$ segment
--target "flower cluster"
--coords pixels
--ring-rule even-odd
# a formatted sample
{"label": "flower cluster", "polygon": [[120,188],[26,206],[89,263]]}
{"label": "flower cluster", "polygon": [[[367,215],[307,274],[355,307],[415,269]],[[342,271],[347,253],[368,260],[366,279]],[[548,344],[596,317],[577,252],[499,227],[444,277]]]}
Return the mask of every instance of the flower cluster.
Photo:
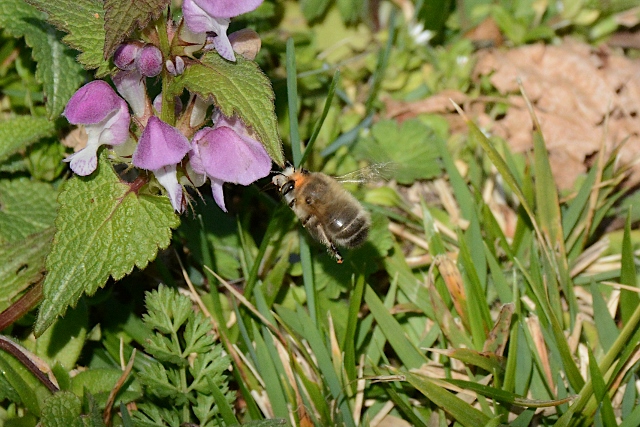
{"label": "flower cluster", "polygon": [[225,60],[236,61],[234,50],[252,60],[259,47],[247,48],[247,32],[238,32],[237,36],[225,34],[231,18],[259,7],[262,0],[233,1],[229,0],[184,0],[183,5],[184,24],[170,26],[168,39],[178,36],[182,54],[176,54],[173,50],[164,57],[162,51],[152,42],[130,41],[119,46],[114,55],[114,63],[120,69],[112,78],[118,93],[106,82],[99,80],[93,81],[80,88],[69,101],[63,113],[70,123],[84,126],[88,136],[87,146],[66,159],[74,173],[83,176],[90,175],[97,168],[97,152],[100,146],[124,146],[127,141],[137,141],[131,157],[131,164],[137,168],[152,172],[156,180],[166,191],[174,209],[182,213],[187,205],[182,185],[199,186],[210,180],[214,199],[221,209],[226,210],[222,190],[223,182],[247,185],[267,175],[271,168],[271,160],[265,149],[252,132],[238,117],[226,117],[215,107],[212,118],[213,127],[205,127],[206,113],[212,103],[193,94],[185,109],[178,98],[174,99],[176,121],[171,124],[162,120],[162,97],[161,93],[152,103],[147,92],[146,79],[160,75],[165,70],[161,78],[169,78],[183,73],[189,62],[180,55],[191,56],[195,47],[207,49],[213,47]]}

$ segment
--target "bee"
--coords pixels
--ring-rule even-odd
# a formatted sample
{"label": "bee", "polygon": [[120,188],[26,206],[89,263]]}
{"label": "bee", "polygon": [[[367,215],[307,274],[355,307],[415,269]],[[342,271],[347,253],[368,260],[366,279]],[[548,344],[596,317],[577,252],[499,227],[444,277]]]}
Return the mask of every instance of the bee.
{"label": "bee", "polygon": [[376,176],[379,166],[375,165],[336,179],[320,172],[311,172],[305,169],[296,169],[292,166],[286,167],[283,171],[272,178],[272,182],[278,189],[287,204],[291,208],[312,237],[319,241],[327,247],[329,253],[336,259],[337,263],[342,263],[343,259],[337,247],[354,248],[363,244],[367,239],[371,223],[370,215],[362,206],[354,196],[341,186],[339,182],[361,182]]}

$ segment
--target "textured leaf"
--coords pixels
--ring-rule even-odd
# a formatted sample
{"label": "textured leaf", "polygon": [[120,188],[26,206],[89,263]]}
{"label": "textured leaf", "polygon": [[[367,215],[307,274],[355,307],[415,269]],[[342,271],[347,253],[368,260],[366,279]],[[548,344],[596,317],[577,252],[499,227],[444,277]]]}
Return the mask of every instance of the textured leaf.
{"label": "textured leaf", "polygon": [[55,232],[54,227],[50,227],[39,233],[33,234],[22,240],[0,246],[0,313],[10,306],[20,294],[33,284],[38,282],[44,277],[46,256],[49,252],[51,241]]}
{"label": "textured leaf", "polygon": [[105,23],[104,27],[105,31],[104,54],[103,58],[107,59],[112,55],[119,44],[136,29],[145,27],[151,20],[156,20],[167,6],[170,4],[170,0],[147,0],[141,1],[119,0],[106,0],[104,4],[105,16]]}
{"label": "textured leaf", "polygon": [[0,162],[4,161],[12,155],[44,137],[51,136],[55,133],[55,128],[53,122],[44,117],[26,116],[19,116],[0,123]]}
{"label": "textured leaf", "polygon": [[[74,53],[60,42],[62,35],[44,21],[44,15],[32,6],[21,0],[5,0],[0,3],[0,26],[13,36],[18,37],[24,37],[26,42],[32,49],[32,56],[37,63],[36,78],[42,83],[46,101],[47,114],[49,118],[54,118],[60,115],[69,99],[86,78],[85,74],[81,66],[76,62]],[[65,8],[65,15],[76,8],[74,2],[74,6]]]}
{"label": "textured leaf", "polygon": [[237,54],[235,63],[224,60],[216,53],[208,53],[201,58],[201,62],[190,65],[180,77],[176,79],[172,89],[173,93],[180,94],[184,88],[196,93],[205,98],[212,97],[214,102],[226,116],[238,115],[255,132],[272,159],[279,165],[284,165],[284,159],[282,151],[282,144],[277,131],[277,122],[274,108],[274,94],[269,80],[258,67],[256,63],[244,59]]}
{"label": "textured leaf", "polygon": [[383,120],[375,124],[371,129],[371,138],[360,142],[355,147],[356,156],[378,163],[385,163],[389,162],[394,166],[388,173],[401,184],[412,184],[415,180],[432,178],[440,174],[440,166],[438,161],[438,150],[434,139],[439,138],[431,129],[416,119],[412,119],[399,124],[394,120]]}
{"label": "textured leaf", "polygon": [[0,180],[0,243],[11,242],[17,242],[32,234],[40,232],[52,226],[56,216],[57,205],[56,198],[57,192],[52,185],[33,181],[25,178],[16,180]]}
{"label": "textured leaf", "polygon": [[54,1],[42,0],[26,0],[31,4],[48,14],[47,20],[61,31],[68,33],[62,40],[71,47],[81,52],[77,59],[86,69],[98,69],[95,76],[100,77],[107,75],[109,70],[109,62],[103,59],[103,47],[105,43],[104,16],[102,0],[58,0]]}
{"label": "textured leaf", "polygon": [[82,419],[80,417],[82,408],[80,399],[73,393],[66,391],[61,391],[52,395],[46,402],[42,410],[42,415],[41,422],[44,427],[83,427]]}
{"label": "textured leaf", "polygon": [[103,150],[97,172],[88,177],[75,177],[66,183],[59,197],[61,206],[56,221],[57,232],[54,238],[52,250],[47,259],[47,274],[43,287],[44,297],[35,327],[36,334],[40,335],[55,320],[56,316],[64,314],[68,306],[75,305],[83,293],[90,295],[105,284],[110,275],[117,280],[130,273],[135,265],[141,269],[157,256],[158,249],[168,247],[171,237],[171,229],[179,226],[179,218],[175,215],[167,197],[136,194],[129,184],[120,182]]}

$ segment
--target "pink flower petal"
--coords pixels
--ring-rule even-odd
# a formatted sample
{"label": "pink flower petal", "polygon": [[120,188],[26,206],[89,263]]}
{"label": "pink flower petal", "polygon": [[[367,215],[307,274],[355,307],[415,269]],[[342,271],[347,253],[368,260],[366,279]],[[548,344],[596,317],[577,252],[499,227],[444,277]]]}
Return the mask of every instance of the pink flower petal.
{"label": "pink flower petal", "polygon": [[126,71],[121,71],[115,74],[112,79],[119,93],[129,103],[136,117],[144,117],[149,101],[147,96],[145,79],[144,78],[137,69]]}
{"label": "pink flower petal", "polygon": [[140,52],[142,45],[140,42],[128,42],[120,45],[116,50],[114,54],[114,64],[122,70],[130,70],[135,68],[135,61]]}
{"label": "pink flower petal", "polygon": [[151,116],[141,136],[136,150],[133,155],[133,162],[134,166],[144,169],[151,170],[156,170],[165,166],[174,165],[180,162],[190,148],[190,144],[186,137],[175,128],[165,123],[155,116]]}
{"label": "pink flower petal", "polygon": [[135,61],[136,66],[142,75],[148,77],[155,77],[162,71],[163,63],[163,58],[160,49],[153,45],[147,43],[140,51]]}
{"label": "pink flower petal", "polygon": [[194,144],[198,145],[199,154],[203,168],[209,177],[227,182],[248,185],[258,179],[268,175],[271,169],[271,159],[262,145],[256,140],[238,135],[236,131],[228,127],[223,126],[214,128],[203,129],[194,135]]}
{"label": "pink flower petal", "polygon": [[101,80],[95,80],[81,87],[71,98],[67,104],[63,113],[70,123],[75,124],[94,124],[102,121],[112,112],[120,107],[121,100],[112,88],[105,82]]}
{"label": "pink flower petal", "polygon": [[230,61],[235,61],[235,56],[232,48],[226,33],[229,25],[229,18],[212,15],[203,9],[193,0],[184,0],[182,8],[185,21],[189,30],[195,33],[199,33],[214,32],[216,36],[213,41],[213,45],[222,57]]}
{"label": "pink flower petal", "polygon": [[249,12],[256,9],[264,0],[193,0],[200,8],[206,11],[209,15],[217,17],[229,18],[237,16],[241,14]]}
{"label": "pink flower petal", "polygon": [[62,161],[70,163],[70,167],[73,171],[75,173],[80,176],[86,176],[91,174],[97,167],[97,151],[100,145],[92,144],[93,145],[88,145],[80,151],[69,156]]}
{"label": "pink flower petal", "polygon": [[84,126],[88,137],[86,147],[63,160],[70,163],[70,167],[77,175],[86,176],[92,173],[97,168],[97,151],[101,145],[120,145],[127,141],[129,133],[130,116],[126,102],[118,97],[119,108],[113,111],[100,122],[93,124],[88,124]]}
{"label": "pink flower petal", "polygon": [[213,40],[213,44],[218,54],[229,61],[235,62],[236,61],[234,52],[231,43],[228,38],[226,32],[228,28],[229,23],[228,21],[225,23],[221,23],[220,27],[220,32],[216,32],[217,36]]}
{"label": "pink flower petal", "polygon": [[155,176],[158,181],[166,190],[174,210],[179,213],[183,212],[185,208],[186,202],[184,198],[183,190],[177,179],[176,169],[176,165],[169,165],[153,171]]}
{"label": "pink flower petal", "polygon": [[211,183],[212,193],[215,203],[220,207],[222,211],[227,212],[224,200],[223,185],[224,181],[218,180],[214,178],[211,178]]}

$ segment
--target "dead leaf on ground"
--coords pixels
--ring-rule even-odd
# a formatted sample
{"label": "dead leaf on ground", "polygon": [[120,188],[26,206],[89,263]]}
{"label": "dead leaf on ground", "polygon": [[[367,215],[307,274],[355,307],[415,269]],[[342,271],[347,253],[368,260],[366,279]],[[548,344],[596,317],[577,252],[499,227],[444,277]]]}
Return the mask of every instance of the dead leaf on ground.
{"label": "dead leaf on ground", "polygon": [[[474,74],[476,78],[489,74],[491,82],[502,95],[510,95],[511,105],[504,117],[492,123],[483,123],[492,133],[505,139],[516,152],[528,151],[532,145],[532,123],[525,105],[520,97],[516,79],[521,78],[525,90],[533,105],[545,138],[555,179],[561,189],[571,188],[577,176],[587,171],[588,158],[598,151],[601,142],[606,133],[606,149],[610,150],[616,144],[628,138],[619,158],[622,163],[630,163],[640,156],[640,60],[632,60],[613,53],[605,48],[596,49],[586,44],[566,39],[562,45],[554,46],[539,44],[526,46],[506,51],[492,49],[479,52]],[[630,186],[640,182],[640,170],[635,168],[629,181]],[[608,129],[603,128],[607,114],[609,118]]]}

